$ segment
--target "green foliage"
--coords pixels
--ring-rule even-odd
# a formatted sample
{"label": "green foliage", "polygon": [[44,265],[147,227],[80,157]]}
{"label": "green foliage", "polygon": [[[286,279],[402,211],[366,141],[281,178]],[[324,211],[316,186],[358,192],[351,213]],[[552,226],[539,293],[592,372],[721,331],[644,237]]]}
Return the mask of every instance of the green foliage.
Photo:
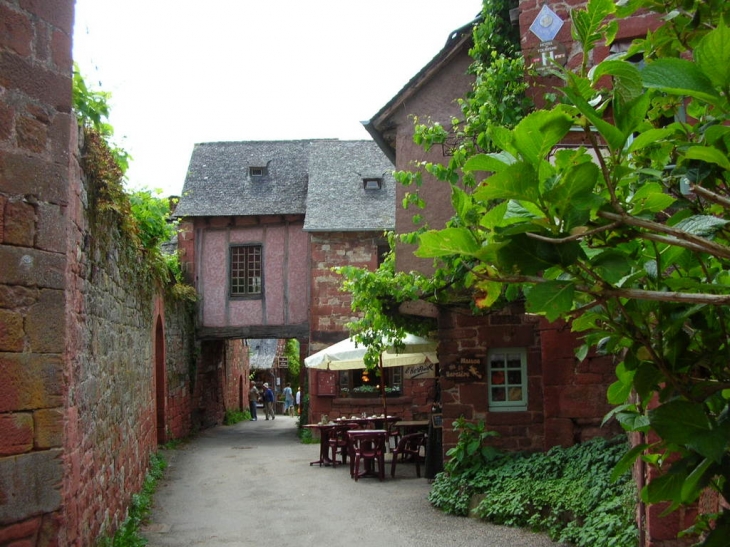
{"label": "green foliage", "polygon": [[[353,338],[367,348],[364,360],[368,368],[376,368],[380,354],[388,345],[387,340],[401,340],[406,333],[421,335],[426,334],[434,325],[432,320],[400,315],[397,308],[400,303],[419,299],[424,292],[431,293],[432,279],[413,273],[395,272],[395,257],[391,251],[376,271],[349,266],[333,268],[335,272],[343,276],[342,290],[352,295],[352,310],[361,313],[360,318],[347,324]],[[393,245],[393,234],[388,234],[389,244]]]}
{"label": "green foliage", "polygon": [[495,460],[501,457],[501,453],[495,448],[484,443],[490,438],[499,435],[495,432],[486,430],[484,421],[476,423],[470,422],[461,417],[453,423],[454,431],[460,432],[456,446],[447,451],[446,455],[449,459],[444,466],[447,473],[454,477],[471,477]]}
{"label": "green foliage", "polygon": [[238,423],[242,421],[247,421],[251,420],[251,415],[249,409],[237,410],[231,409],[227,409],[224,416],[223,425],[233,425]]}
{"label": "green foliage", "polygon": [[111,98],[111,93],[103,91],[90,89],[80,72],[78,65],[74,62],[73,81],[73,101],[74,109],[84,127],[92,129],[101,136],[108,145],[111,154],[119,168],[123,177],[126,172],[132,158],[124,149],[113,144],[112,140],[114,132],[113,127],[107,122],[110,112],[109,102]]}
{"label": "green foliage", "polygon": [[[625,471],[639,456],[663,472],[641,491],[647,503],[669,502],[671,509],[696,501],[704,488],[710,487],[730,502],[730,278],[730,161],[730,62],[730,5],[724,1],[696,2],[631,0],[619,8],[610,0],[591,0],[585,10],[572,10],[573,36],[582,43],[584,64],[577,73],[564,72],[563,103],[530,113],[515,125],[490,125],[485,130],[497,151],[471,154],[462,164],[465,182],[482,173],[486,178],[471,193],[459,192],[453,221],[445,229],[419,234],[418,256],[436,258],[447,273],[467,266],[464,282],[479,306],[490,307],[515,286],[523,291],[528,311],[569,321],[586,343],[576,353],[583,359],[591,348],[618,358],[617,381],[609,391],[609,400],[618,406],[609,418],[616,418],[627,431],[653,432],[659,439],[630,452],[618,468]],[[667,15],[662,26],[634,44],[626,56],[642,53],[647,64],[642,69],[622,58],[612,57],[587,70],[595,46],[615,36],[616,19],[645,8]],[[730,517],[725,510],[704,542],[707,546],[730,534]],[[583,128],[589,148],[562,148],[558,145],[575,128]],[[706,528],[711,515],[700,518],[698,529]],[[601,87],[608,77],[613,86]]]}
{"label": "green foliage", "polygon": [[299,377],[301,369],[300,348],[299,340],[294,339],[287,339],[284,351],[284,356],[287,357],[288,364],[287,379],[292,385],[293,394],[296,394],[297,386],[299,386]]}
{"label": "green foliage", "polygon": [[131,211],[137,222],[141,242],[144,248],[148,249],[157,248],[175,236],[177,231],[177,222],[170,219],[170,205],[168,200],[158,197],[161,191],[155,191],[156,197],[150,189],[143,189],[130,193]]}
{"label": "green foliage", "polygon": [[152,498],[158,482],[164,475],[167,464],[163,457],[158,454],[151,454],[150,459],[150,466],[140,492],[132,496],[127,518],[120,526],[113,537],[104,537],[98,542],[99,547],[144,547],[148,541],[139,534],[139,527],[146,522],[152,507]]}
{"label": "green foliage", "polygon": [[[624,473],[615,480],[611,477],[613,469],[628,449],[625,439],[606,440],[596,439],[569,448],[555,447],[546,453],[495,454],[479,466],[469,467],[467,473],[455,473],[448,471],[438,474],[428,497],[432,504],[448,513],[467,516],[472,498],[480,500],[474,509],[474,515],[494,523],[525,528],[548,533],[553,540],[572,544],[581,547],[632,547],[639,543],[635,520],[636,491],[630,473]],[[480,436],[484,433],[483,427],[477,427]]]}

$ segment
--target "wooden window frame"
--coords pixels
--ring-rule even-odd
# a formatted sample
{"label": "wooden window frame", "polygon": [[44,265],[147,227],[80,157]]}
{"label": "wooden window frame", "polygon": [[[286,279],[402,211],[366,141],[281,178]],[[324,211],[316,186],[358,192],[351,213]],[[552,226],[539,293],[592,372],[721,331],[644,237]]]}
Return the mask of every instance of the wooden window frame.
{"label": "wooden window frame", "polygon": [[264,290],[263,279],[263,244],[242,244],[229,246],[229,297],[234,298],[262,298]]}
{"label": "wooden window frame", "polygon": [[[512,348],[496,348],[489,350],[487,361],[488,396],[489,412],[518,412],[527,410],[528,402],[527,348],[510,347]],[[520,367],[515,367],[511,358],[519,357]],[[501,366],[493,366],[499,362]],[[521,397],[516,398],[518,392]]]}

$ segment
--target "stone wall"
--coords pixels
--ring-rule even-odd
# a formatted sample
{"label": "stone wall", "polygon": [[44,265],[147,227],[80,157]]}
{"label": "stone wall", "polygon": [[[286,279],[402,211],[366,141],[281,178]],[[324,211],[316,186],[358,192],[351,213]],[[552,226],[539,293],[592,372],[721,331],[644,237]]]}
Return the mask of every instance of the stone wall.
{"label": "stone wall", "polygon": [[311,274],[310,335],[311,353],[315,352],[346,337],[348,333],[345,324],[356,317],[351,308],[351,296],[340,290],[342,278],[330,269],[339,266],[352,266],[374,270],[378,267],[378,245],[387,245],[383,234],[379,233],[310,233],[311,260],[310,265]]}
{"label": "stone wall", "polygon": [[197,348],[195,338],[194,309],[192,304],[180,302],[165,302],[165,321],[164,326],[165,338],[166,402],[166,440],[183,438],[191,434],[194,429],[191,418],[193,397],[196,381],[197,369],[196,356]]}
{"label": "stone wall", "polygon": [[[124,520],[129,499],[141,487],[151,454],[157,446],[154,335],[159,305],[143,261],[118,228],[119,222],[114,214],[104,214],[97,210],[95,182],[90,180],[81,172],[74,169],[70,182],[74,203],[86,204],[68,224],[67,325],[68,338],[65,377],[67,383],[64,436],[64,479],[62,489],[64,521],[60,536],[62,545],[90,545],[102,534],[113,530]],[[82,165],[87,143],[82,142],[78,165]]]}

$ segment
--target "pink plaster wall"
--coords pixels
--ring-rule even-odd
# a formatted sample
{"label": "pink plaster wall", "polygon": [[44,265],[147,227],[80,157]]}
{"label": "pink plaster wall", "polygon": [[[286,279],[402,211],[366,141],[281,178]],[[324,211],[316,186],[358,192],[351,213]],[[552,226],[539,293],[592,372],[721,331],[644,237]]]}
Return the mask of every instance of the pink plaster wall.
{"label": "pink plaster wall", "polygon": [[[217,327],[300,324],[308,321],[308,235],[302,231],[304,222],[298,220],[293,222],[263,222],[254,226],[197,227],[195,252],[199,256],[196,280],[198,291],[202,295],[200,323],[205,327]],[[228,294],[228,251],[230,244],[261,243],[264,248],[264,294],[262,299],[229,299]]]}

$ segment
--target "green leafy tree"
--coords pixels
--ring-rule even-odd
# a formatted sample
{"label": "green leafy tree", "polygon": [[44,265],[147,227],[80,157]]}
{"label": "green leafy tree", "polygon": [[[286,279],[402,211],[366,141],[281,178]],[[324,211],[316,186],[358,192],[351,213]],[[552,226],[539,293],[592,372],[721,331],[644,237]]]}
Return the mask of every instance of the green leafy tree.
{"label": "green leafy tree", "polygon": [[[444,229],[418,234],[418,256],[439,259],[442,269],[465,268],[464,284],[480,307],[492,306],[516,287],[523,292],[528,310],[553,320],[564,319],[585,336],[577,357],[583,358],[591,348],[617,357],[617,380],[607,395],[617,406],[612,415],[629,431],[642,433],[645,440],[624,458],[615,472],[621,475],[639,456],[662,472],[641,491],[647,503],[668,502],[670,510],[695,501],[707,487],[730,503],[730,343],[730,252],[728,224],[730,217],[730,28],[730,6],[725,2],[631,0],[619,8],[610,0],[590,0],[585,10],[572,10],[572,37],[583,46],[583,60],[578,72],[563,71],[562,101],[550,109],[534,111],[513,126],[489,123],[485,130],[494,152],[470,154],[463,165],[464,179],[481,173],[486,178],[472,189],[463,190],[451,176],[441,178],[452,183],[453,222]],[[588,67],[595,45],[616,35],[617,20],[644,8],[665,16],[661,27],[635,43],[625,56],[615,56]],[[693,531],[704,532],[703,546],[725,545],[730,533],[730,512],[700,516]],[[581,128],[590,146],[567,149],[559,146],[574,128]],[[638,53],[644,57],[644,67],[627,61]],[[431,169],[434,174],[444,175],[444,169]]]}

